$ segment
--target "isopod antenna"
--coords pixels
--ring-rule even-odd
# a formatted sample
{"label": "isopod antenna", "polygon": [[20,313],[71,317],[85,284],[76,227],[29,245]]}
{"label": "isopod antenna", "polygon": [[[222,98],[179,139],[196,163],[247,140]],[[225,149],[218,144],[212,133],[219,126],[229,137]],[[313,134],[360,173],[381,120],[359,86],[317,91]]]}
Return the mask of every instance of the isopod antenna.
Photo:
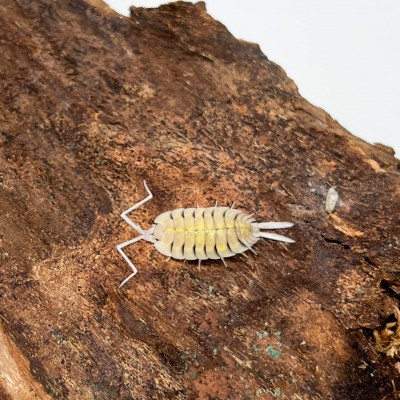
{"label": "isopod antenna", "polygon": [[141,235],[116,246],[118,251],[132,269],[133,273],[126,278],[119,286],[119,289],[132,278],[136,275],[137,269],[127,255],[121,250],[125,247],[141,240],[144,240],[152,242],[153,240],[153,228],[148,230],[144,230],[138,225],[133,222],[128,216],[128,214],[153,198],[153,196],[146,183],[144,180],[144,186],[148,194],[146,198],[133,205],[133,206],[121,213],[121,218],[126,222],[136,231]]}

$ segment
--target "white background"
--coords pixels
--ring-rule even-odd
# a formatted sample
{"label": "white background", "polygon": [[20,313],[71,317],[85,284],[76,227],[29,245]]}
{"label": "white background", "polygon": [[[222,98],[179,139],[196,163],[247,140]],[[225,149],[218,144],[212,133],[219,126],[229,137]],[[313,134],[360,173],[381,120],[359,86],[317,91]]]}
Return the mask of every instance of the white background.
{"label": "white background", "polygon": [[[326,111],[353,134],[371,143],[380,142],[396,149],[396,157],[400,155],[400,0],[394,0],[206,0],[207,11],[214,18],[222,22],[235,37],[259,44],[262,50],[267,57],[281,66],[297,85],[303,97]],[[169,1],[143,0],[105,0],[110,7],[122,14],[129,15],[129,6],[144,7],[156,7]]]}

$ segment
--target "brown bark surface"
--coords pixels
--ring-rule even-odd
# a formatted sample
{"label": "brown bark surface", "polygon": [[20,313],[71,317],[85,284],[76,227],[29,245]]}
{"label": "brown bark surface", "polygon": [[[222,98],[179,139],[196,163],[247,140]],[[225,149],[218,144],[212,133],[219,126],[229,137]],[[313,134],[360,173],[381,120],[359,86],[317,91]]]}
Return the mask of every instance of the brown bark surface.
{"label": "brown bark surface", "polygon": [[[395,360],[376,350],[373,329],[380,331],[400,299],[399,266],[400,163],[384,146],[374,147],[351,135],[325,112],[307,103],[281,68],[267,59],[256,45],[238,40],[207,14],[203,4],[177,3],[155,9],[133,8],[131,18],[119,16],[99,1],[67,0],[1,0],[0,9],[0,398],[14,399],[368,399],[396,398],[393,387],[400,387]],[[118,215],[146,195],[142,180],[146,179],[155,198],[132,214],[132,219],[147,229],[159,213],[181,207],[228,205],[234,200],[237,208],[256,215],[258,221],[292,221],[297,225],[284,233],[297,241],[294,245],[262,240],[255,247],[256,253],[227,259],[228,269],[220,261],[206,260],[199,269],[196,263],[167,260],[150,244],[142,241],[126,250],[140,273],[120,290],[117,286],[131,271],[116,251],[116,245],[137,235]],[[335,187],[340,197],[334,213],[324,211],[328,188]]]}

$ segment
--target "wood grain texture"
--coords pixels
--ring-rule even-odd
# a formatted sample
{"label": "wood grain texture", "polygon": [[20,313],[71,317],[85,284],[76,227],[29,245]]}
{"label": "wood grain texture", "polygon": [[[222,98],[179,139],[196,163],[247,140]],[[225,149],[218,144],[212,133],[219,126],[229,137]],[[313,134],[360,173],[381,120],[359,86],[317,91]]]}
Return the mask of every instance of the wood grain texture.
{"label": "wood grain texture", "polygon": [[[130,19],[80,0],[3,0],[0,4],[0,306],[1,354],[7,354],[8,362],[0,361],[0,396],[8,399],[35,398],[72,399],[297,399],[372,400],[393,397],[393,384],[400,387],[395,361],[376,352],[372,332],[386,321],[399,301],[400,163],[385,147],[374,147],[351,135],[322,110],[314,107],[299,95],[295,84],[253,44],[238,40],[207,14],[203,4],[175,3],[155,9],[132,8]],[[127,250],[140,273],[119,291],[118,284],[130,272],[115,247],[136,234],[118,217],[121,212],[145,196],[143,178],[150,184],[155,197],[131,217],[146,229],[159,213],[181,207],[228,205],[234,200],[238,208],[257,215],[257,221],[295,221],[289,235],[297,242],[291,245],[264,240],[255,245],[258,255],[231,258],[226,269],[220,261],[206,261],[199,270],[196,263],[169,261],[143,241]],[[325,199],[329,188],[334,186],[340,197],[333,213],[325,213]]]}

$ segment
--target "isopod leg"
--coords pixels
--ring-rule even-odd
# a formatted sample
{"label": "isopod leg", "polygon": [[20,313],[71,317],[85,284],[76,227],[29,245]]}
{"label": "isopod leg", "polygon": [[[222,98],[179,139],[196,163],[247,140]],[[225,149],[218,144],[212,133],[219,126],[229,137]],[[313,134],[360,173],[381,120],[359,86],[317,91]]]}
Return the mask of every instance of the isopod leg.
{"label": "isopod leg", "polygon": [[135,204],[133,206],[121,213],[121,218],[125,220],[130,226],[138,232],[143,235],[144,233],[143,229],[138,225],[133,222],[127,215],[128,214],[140,206],[153,198],[153,196],[148,187],[146,183],[146,181],[144,181],[144,186],[148,194],[146,198]]}
{"label": "isopod leg", "polygon": [[248,249],[252,251],[256,256],[257,254],[257,253],[252,247],[248,247]]}
{"label": "isopod leg", "polygon": [[221,257],[221,259],[225,267],[227,268],[227,265],[224,259],[224,258]]}
{"label": "isopod leg", "polygon": [[123,251],[122,249],[127,246],[143,239],[143,235],[142,235],[135,238],[118,245],[117,248],[118,251],[122,256],[131,268],[133,272],[133,273],[126,278],[119,286],[120,289],[125,283],[126,283],[134,276],[136,275],[137,271],[136,267],[134,265],[128,257]]}

